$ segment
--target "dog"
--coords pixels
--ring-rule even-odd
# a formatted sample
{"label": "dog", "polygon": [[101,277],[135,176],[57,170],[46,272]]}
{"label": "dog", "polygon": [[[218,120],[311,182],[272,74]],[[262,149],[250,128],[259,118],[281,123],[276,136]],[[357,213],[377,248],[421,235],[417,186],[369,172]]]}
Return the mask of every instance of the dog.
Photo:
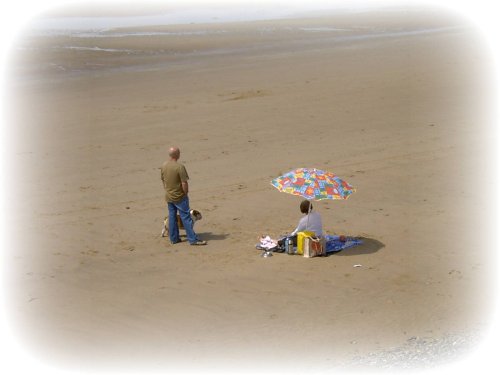
{"label": "dog", "polygon": [[[169,235],[169,228],[168,230],[169,224],[169,219],[167,215],[164,220],[161,235],[163,237],[165,237]],[[190,212],[191,219],[193,220],[193,226],[196,221],[198,221],[202,219],[202,217],[201,213],[197,210],[191,209]],[[177,213],[177,221],[179,229],[185,229],[181,219],[179,213]]]}

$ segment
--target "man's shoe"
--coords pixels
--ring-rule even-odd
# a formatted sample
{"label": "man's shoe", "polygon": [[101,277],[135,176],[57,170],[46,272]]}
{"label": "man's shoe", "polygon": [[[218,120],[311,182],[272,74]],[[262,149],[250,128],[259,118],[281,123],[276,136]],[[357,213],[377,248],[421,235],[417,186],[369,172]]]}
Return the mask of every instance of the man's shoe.
{"label": "man's shoe", "polygon": [[194,246],[198,246],[207,245],[207,242],[205,241],[197,240],[197,241],[190,244],[190,245]]}
{"label": "man's shoe", "polygon": [[183,241],[180,239],[176,241],[171,241],[172,246],[173,245],[179,243],[181,243]]}

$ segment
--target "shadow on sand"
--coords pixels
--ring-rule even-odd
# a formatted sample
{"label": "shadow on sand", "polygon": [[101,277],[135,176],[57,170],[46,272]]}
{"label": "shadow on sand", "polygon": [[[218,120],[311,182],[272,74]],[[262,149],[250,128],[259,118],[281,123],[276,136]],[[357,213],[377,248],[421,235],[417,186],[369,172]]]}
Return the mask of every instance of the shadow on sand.
{"label": "shadow on sand", "polygon": [[224,240],[229,237],[229,234],[221,233],[204,232],[200,233],[197,233],[198,237],[203,240],[208,241],[219,241]]}
{"label": "shadow on sand", "polygon": [[340,251],[333,253],[327,255],[330,256],[345,256],[362,255],[371,254],[376,252],[385,246],[384,244],[377,240],[371,238],[361,237],[357,237],[364,242],[360,245]]}

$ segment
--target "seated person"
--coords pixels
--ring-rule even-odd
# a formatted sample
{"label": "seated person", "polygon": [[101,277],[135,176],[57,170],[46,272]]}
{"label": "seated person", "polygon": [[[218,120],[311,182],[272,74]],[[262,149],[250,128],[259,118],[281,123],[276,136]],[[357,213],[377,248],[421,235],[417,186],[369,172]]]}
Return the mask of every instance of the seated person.
{"label": "seated person", "polygon": [[[294,246],[297,246],[297,233],[304,231],[310,231],[314,232],[317,237],[321,237],[323,234],[322,226],[322,222],[320,214],[312,211],[313,208],[311,202],[307,200],[303,200],[300,205],[300,210],[305,216],[301,218],[296,229],[289,235],[285,237],[286,238],[292,237],[293,242]],[[278,245],[282,246],[284,242],[284,238],[283,239],[278,241]]]}
{"label": "seated person", "polygon": [[322,222],[320,214],[312,211],[313,207],[310,201],[306,200],[303,200],[300,205],[300,210],[305,216],[301,218],[296,229],[291,233],[291,236],[296,236],[298,232],[306,231],[310,231],[314,232],[317,237],[321,237],[323,235],[322,226]]}

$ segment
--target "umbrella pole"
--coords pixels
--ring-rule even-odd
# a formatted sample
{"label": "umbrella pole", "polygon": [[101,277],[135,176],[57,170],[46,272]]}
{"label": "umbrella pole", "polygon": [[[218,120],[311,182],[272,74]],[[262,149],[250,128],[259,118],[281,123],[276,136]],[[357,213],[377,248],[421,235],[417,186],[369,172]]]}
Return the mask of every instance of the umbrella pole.
{"label": "umbrella pole", "polygon": [[308,212],[307,215],[306,230],[308,230],[309,216],[310,213],[312,209],[312,203],[310,200],[309,202]]}

